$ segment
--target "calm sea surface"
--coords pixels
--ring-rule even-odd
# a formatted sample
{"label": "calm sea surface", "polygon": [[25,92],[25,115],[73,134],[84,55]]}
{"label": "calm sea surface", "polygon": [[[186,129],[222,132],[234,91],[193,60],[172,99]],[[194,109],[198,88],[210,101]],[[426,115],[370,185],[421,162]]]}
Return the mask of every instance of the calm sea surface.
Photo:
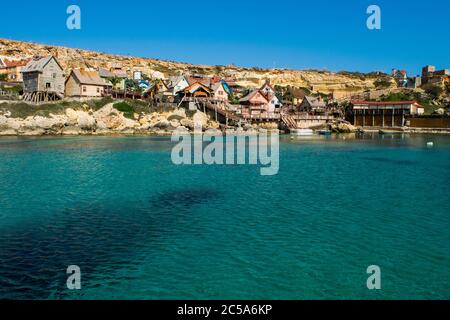
{"label": "calm sea surface", "polygon": [[[450,136],[429,136],[376,135],[357,138],[349,136],[317,137],[291,140],[283,137],[280,147],[280,170],[277,176],[261,176],[258,166],[174,166],[169,155],[173,145],[168,138],[129,137],[0,138],[0,299],[244,299],[450,299]],[[82,291],[69,291],[66,287],[68,265],[80,265],[82,276]],[[371,265],[381,266],[382,290],[368,291],[366,268]],[[426,148],[427,141],[434,141],[434,148]]]}

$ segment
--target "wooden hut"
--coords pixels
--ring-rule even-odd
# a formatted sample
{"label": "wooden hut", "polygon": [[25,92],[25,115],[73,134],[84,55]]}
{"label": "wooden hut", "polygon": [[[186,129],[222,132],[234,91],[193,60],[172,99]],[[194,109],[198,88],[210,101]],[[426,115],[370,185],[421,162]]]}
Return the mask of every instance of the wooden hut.
{"label": "wooden hut", "polygon": [[35,103],[61,100],[64,96],[64,86],[65,78],[63,69],[54,56],[49,56],[44,58],[35,58],[28,63],[22,70],[24,89],[23,101],[26,101]]}
{"label": "wooden hut", "polygon": [[89,71],[82,69],[72,71],[65,84],[66,90],[66,96],[77,97],[99,97],[103,95],[108,84],[98,75],[100,74],[96,71]]}

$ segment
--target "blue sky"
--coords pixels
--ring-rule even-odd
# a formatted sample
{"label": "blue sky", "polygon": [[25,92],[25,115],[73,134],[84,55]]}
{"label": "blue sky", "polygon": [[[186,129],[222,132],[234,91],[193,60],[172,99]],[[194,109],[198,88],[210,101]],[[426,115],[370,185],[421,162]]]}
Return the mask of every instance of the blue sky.
{"label": "blue sky", "polygon": [[[0,37],[116,53],[202,64],[219,65],[233,64],[250,67],[254,66],[299,69],[314,68],[318,69],[360,71],[389,71],[394,67],[404,69],[417,75],[423,65],[432,64],[440,68],[450,68],[450,0],[370,0],[333,0],[297,1],[237,0],[156,1],[80,0],[44,0],[36,1],[26,0],[22,1],[4,1],[0,9],[8,14],[1,14]],[[366,26],[366,8],[372,4],[380,5],[382,14],[382,30],[369,31]],[[72,4],[80,5],[82,15],[82,29],[70,31],[66,27],[66,8]]]}

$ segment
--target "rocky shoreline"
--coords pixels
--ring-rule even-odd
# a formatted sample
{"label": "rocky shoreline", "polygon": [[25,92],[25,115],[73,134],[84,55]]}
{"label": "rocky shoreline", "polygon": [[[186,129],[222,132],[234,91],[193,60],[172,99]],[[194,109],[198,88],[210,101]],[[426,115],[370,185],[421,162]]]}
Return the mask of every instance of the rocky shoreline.
{"label": "rocky shoreline", "polygon": [[226,128],[219,123],[209,118],[205,113],[198,111],[188,114],[181,108],[168,112],[135,113],[130,117],[114,108],[114,103],[110,103],[95,111],[84,104],[84,110],[76,110],[69,107],[64,110],[64,114],[33,115],[25,117],[13,117],[7,109],[0,110],[0,136],[66,136],[89,135],[144,135],[167,136],[177,129],[185,129],[193,133],[195,124],[201,125],[203,130],[215,129],[220,130],[230,129],[239,132],[254,130],[276,130],[277,128],[272,124],[250,125],[246,124],[241,128]]}
{"label": "rocky shoreline", "polygon": [[[50,113],[46,115],[35,114],[24,117],[13,117],[6,107],[0,110],[0,136],[67,136],[90,135],[140,135],[163,136],[171,135],[173,131],[179,128],[183,128],[190,132],[194,131],[195,123],[200,124],[204,130],[212,129],[221,130],[235,130],[236,133],[266,131],[278,131],[277,125],[272,123],[254,125],[246,124],[241,127],[232,127],[226,128],[218,122],[212,120],[204,113],[200,111],[186,113],[185,109],[181,108],[164,112],[135,113],[130,116],[114,108],[114,103],[109,103],[95,111],[86,104],[80,110],[69,107],[65,108],[63,113]],[[372,130],[362,130],[347,123],[340,122],[331,125],[330,130],[335,133],[376,132],[383,133],[397,133],[432,134],[450,134],[450,130],[437,129],[406,128],[402,130]]]}
{"label": "rocky shoreline", "polygon": [[[10,112],[4,111],[0,113],[0,136],[29,136],[52,135],[105,135],[122,134],[126,135],[133,134],[165,135],[179,127],[183,127],[190,129],[194,127],[194,122],[192,118],[188,117],[183,109],[176,110],[172,112],[141,114],[134,114],[132,118],[126,117],[123,112],[119,111],[113,107],[113,103],[109,103],[95,112],[86,105],[84,110],[75,110],[71,108],[66,108],[64,114],[53,114],[51,113],[47,116],[35,115],[22,118],[12,118]],[[205,114],[197,112],[196,119],[200,119],[202,125],[206,128],[219,128],[219,124],[209,120]]]}

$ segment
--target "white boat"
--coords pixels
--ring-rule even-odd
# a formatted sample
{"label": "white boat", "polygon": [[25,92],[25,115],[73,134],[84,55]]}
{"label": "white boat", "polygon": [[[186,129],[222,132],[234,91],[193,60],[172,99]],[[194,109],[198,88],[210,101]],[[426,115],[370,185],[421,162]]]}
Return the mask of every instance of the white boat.
{"label": "white boat", "polygon": [[310,136],[314,135],[314,131],[311,129],[295,129],[291,130],[291,135],[300,136]]}

